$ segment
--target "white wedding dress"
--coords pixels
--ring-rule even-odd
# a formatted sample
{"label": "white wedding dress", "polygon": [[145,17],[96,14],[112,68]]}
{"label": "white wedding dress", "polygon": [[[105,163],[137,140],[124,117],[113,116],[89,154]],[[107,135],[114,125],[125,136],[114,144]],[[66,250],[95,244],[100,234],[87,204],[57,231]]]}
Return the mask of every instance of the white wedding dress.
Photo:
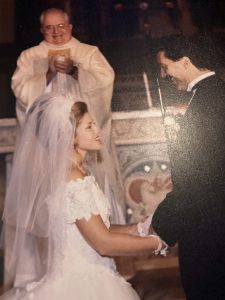
{"label": "white wedding dress", "polygon": [[62,260],[60,266],[54,265],[53,270],[38,282],[31,282],[23,289],[18,289],[14,288],[10,290],[0,298],[2,300],[31,300],[29,299],[38,300],[109,300],[140,300],[137,294],[128,282],[118,274],[113,258],[101,256],[88,244],[79,231],[74,222],[78,219],[84,218],[88,221],[92,214],[99,214],[108,228],[110,225],[109,221],[110,211],[109,203],[97,184],[93,176],[88,176],[83,179],[72,180],[66,184],[65,208],[64,212],[60,212],[63,216],[66,226],[65,232],[58,234],[58,238],[65,240],[63,250]]}

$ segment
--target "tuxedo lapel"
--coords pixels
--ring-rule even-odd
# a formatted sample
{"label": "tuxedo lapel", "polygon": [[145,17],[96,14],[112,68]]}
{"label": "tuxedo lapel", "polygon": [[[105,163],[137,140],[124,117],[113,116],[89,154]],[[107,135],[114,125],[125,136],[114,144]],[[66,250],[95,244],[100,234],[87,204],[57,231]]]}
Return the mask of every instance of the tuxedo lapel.
{"label": "tuxedo lapel", "polygon": [[210,105],[209,101],[207,97],[204,97],[203,92],[207,94],[206,91],[210,89],[211,91],[212,87],[212,83],[215,79],[215,76],[213,75],[199,81],[196,85],[195,84],[190,92],[190,97],[185,114],[186,115],[193,110],[195,110],[195,108],[199,107],[203,108],[205,106]]}

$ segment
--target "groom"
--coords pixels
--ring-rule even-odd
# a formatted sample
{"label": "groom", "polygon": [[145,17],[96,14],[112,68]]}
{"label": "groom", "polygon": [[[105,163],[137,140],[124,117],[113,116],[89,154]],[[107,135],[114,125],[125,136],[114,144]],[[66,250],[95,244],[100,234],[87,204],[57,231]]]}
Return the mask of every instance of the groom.
{"label": "groom", "polygon": [[191,91],[190,99],[176,140],[171,151],[171,169],[173,185],[173,190],[158,207],[154,215],[152,224],[155,231],[165,242],[171,246],[178,244],[180,269],[183,286],[188,300],[225,300],[225,84],[215,73],[208,64],[210,60],[208,56],[212,50],[206,47],[204,52],[205,39],[201,37],[189,39],[180,37],[160,49],[157,54],[157,60],[161,68],[161,77],[168,76],[176,86],[178,90]]}

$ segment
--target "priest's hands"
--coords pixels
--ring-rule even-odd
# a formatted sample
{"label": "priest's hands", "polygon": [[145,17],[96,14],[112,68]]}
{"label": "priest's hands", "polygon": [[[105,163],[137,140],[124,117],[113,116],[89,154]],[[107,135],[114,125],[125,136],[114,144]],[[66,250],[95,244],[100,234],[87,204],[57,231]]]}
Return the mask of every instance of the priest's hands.
{"label": "priest's hands", "polygon": [[52,79],[56,74],[58,72],[70,75],[75,79],[78,79],[78,69],[74,64],[73,60],[63,55],[52,56],[49,62],[49,68],[47,73],[47,77],[48,81],[51,81]]}
{"label": "priest's hands", "polygon": [[[53,69],[54,67],[56,71],[59,72],[63,73],[68,74],[70,75],[73,71],[74,67],[73,62],[71,59],[64,56],[56,56],[55,58],[54,56]],[[51,64],[50,62],[50,66],[51,68]]]}

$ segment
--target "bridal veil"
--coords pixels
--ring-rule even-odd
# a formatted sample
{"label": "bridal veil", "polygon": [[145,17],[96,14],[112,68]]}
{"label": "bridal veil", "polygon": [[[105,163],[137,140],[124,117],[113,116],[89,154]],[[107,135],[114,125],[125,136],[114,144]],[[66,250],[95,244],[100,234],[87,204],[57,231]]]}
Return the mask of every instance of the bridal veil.
{"label": "bridal veil", "polygon": [[70,158],[72,154],[74,137],[76,124],[71,111],[74,101],[56,93],[48,93],[38,98],[28,111],[25,126],[17,144],[13,163],[13,167],[6,196],[3,216],[3,220],[5,228],[11,236],[11,241],[8,243],[5,235],[5,253],[6,257],[5,272],[15,276],[14,286],[20,287],[28,284],[29,282],[38,281],[57,264],[63,259],[59,256],[63,247],[59,234],[63,234],[63,215],[62,205],[65,192],[65,183],[68,179],[68,174],[70,167]]}

